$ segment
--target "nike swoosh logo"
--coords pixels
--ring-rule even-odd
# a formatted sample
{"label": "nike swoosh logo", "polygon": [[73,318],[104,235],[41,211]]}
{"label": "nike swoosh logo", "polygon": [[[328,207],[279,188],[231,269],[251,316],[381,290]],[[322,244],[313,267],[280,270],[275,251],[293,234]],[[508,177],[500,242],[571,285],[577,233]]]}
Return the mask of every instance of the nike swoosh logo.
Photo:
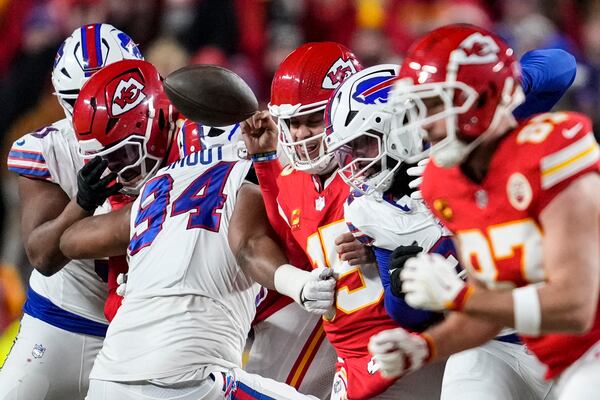
{"label": "nike swoosh logo", "polygon": [[25,144],[25,140],[23,139],[16,142],[17,147],[18,146],[21,146]]}
{"label": "nike swoosh logo", "polygon": [[411,209],[408,205],[400,204],[396,203],[397,207],[401,209],[402,211],[406,212],[410,212],[411,210]]}
{"label": "nike swoosh logo", "polygon": [[580,121],[578,124],[568,129],[563,129],[562,133],[565,138],[570,139],[572,138],[582,129],[583,125]]}

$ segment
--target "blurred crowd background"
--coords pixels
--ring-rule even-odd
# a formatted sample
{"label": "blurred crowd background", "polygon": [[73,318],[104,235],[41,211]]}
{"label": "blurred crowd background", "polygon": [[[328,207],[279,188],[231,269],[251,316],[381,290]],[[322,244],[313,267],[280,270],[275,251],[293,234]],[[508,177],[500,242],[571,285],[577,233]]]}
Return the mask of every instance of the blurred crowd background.
{"label": "blurred crowd background", "polygon": [[577,79],[557,108],[583,111],[594,120],[596,132],[600,132],[600,0],[259,0],[0,0],[0,136],[2,152],[0,223],[3,233],[0,238],[0,362],[14,331],[8,332],[7,327],[20,316],[21,305],[24,299],[23,290],[31,270],[21,246],[18,224],[19,210],[16,186],[6,170],[6,155],[13,141],[24,134],[65,116],[52,93],[50,72],[58,45],[76,28],[85,23],[108,22],[126,32],[139,44],[144,55],[164,76],[186,64],[195,63],[218,64],[233,70],[245,79],[254,90],[262,104],[268,103],[271,76],[281,60],[302,42],[332,40],[346,44],[367,66],[387,62],[400,63],[404,53],[415,38],[432,29],[449,23],[466,22],[492,29],[504,37],[520,55],[533,48],[561,48],[574,54],[578,62]]}

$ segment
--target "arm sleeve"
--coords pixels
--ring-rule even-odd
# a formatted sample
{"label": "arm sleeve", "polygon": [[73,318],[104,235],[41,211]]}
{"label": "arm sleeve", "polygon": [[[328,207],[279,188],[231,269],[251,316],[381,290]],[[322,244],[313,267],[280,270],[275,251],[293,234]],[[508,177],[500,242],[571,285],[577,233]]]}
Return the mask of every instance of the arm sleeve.
{"label": "arm sleeve", "polygon": [[389,271],[388,267],[390,258],[392,252],[383,248],[373,247],[378,264],[379,272],[384,289],[384,305],[389,316],[402,327],[417,331],[421,331],[431,324],[439,320],[441,314],[429,311],[415,309],[411,307],[401,298],[397,297],[392,293],[390,284]]}
{"label": "arm sleeve", "polygon": [[310,270],[310,263],[302,247],[296,241],[292,234],[289,226],[279,213],[279,206],[277,200],[279,193],[279,188],[277,183],[277,179],[281,173],[282,167],[278,159],[274,160],[255,162],[253,164],[262,194],[268,219],[273,229],[279,238],[286,256],[291,264],[306,270]]}
{"label": "arm sleeve", "polygon": [[279,234],[282,229],[282,225],[288,226],[279,214],[277,199],[279,192],[277,181],[278,177],[282,171],[282,167],[278,159],[259,162],[254,162],[253,165],[259,184],[263,197],[268,218],[275,231]]}
{"label": "arm sleeve", "polygon": [[44,148],[43,139],[30,134],[28,134],[14,142],[8,155],[7,164],[8,170],[28,178],[48,181],[53,183],[57,183],[51,175],[49,167],[49,162]]}
{"label": "arm sleeve", "polygon": [[517,119],[523,119],[535,114],[549,111],[558,101],[574,81],[576,72],[576,60],[571,54],[563,50],[557,49],[542,49],[530,51],[524,54],[520,61],[522,68],[522,84],[526,97],[525,102],[515,109],[514,114]]}

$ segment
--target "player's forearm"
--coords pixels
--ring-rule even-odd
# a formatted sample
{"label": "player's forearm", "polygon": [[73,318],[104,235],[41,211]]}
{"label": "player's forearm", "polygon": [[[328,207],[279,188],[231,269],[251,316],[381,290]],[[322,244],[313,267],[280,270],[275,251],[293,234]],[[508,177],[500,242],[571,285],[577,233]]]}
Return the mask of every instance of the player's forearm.
{"label": "player's forearm", "polygon": [[278,244],[274,239],[267,235],[256,235],[246,240],[239,248],[236,255],[236,259],[241,268],[251,277],[257,282],[268,289],[275,290],[274,281],[274,275],[277,268],[288,261]]}
{"label": "player's forearm", "polygon": [[453,354],[482,345],[497,336],[503,326],[488,321],[468,316],[464,314],[453,312],[442,322],[426,330],[425,333],[431,338],[434,348],[434,352],[432,361],[442,360]]}
{"label": "player's forearm", "polygon": [[[576,288],[571,285],[558,283],[549,283],[536,289],[539,303],[538,310],[530,309],[523,310],[527,312],[539,313],[541,322],[539,329],[540,333],[558,332],[571,333],[581,333],[589,329],[590,318],[585,318],[586,315],[592,315],[595,302],[589,300],[586,290],[582,287]],[[497,323],[503,326],[519,329],[515,320],[515,306],[513,290],[493,290],[476,288],[467,301],[462,312],[467,315]],[[533,308],[533,306],[525,305],[523,307]]]}
{"label": "player's forearm", "polygon": [[42,224],[31,231],[25,242],[25,246],[26,252],[31,263],[38,271],[47,276],[50,276],[57,272],[71,259],[61,251],[60,244],[61,235],[71,226],[78,221],[90,215],[78,205],[73,199],[56,218]]}
{"label": "player's forearm", "polygon": [[127,205],[123,209],[103,215],[89,217],[77,222],[64,232],[60,239],[60,247],[64,254],[72,259],[84,259],[101,258],[126,254],[129,241],[129,229],[128,218],[131,205]]}

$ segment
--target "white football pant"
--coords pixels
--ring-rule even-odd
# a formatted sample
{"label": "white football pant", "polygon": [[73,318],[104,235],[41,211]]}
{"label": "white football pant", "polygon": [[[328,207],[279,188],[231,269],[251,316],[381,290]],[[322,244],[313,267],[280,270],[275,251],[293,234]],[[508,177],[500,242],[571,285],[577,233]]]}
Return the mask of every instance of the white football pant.
{"label": "white football pant", "polygon": [[268,398],[278,400],[319,400],[315,397],[301,394],[292,387],[258,375],[248,373],[237,368],[226,373],[217,370],[208,378],[198,381],[188,381],[166,387],[146,382],[121,382],[103,381],[92,379],[86,400],[194,400],[255,399]]}
{"label": "white football pant", "polygon": [[552,382],[544,380],[545,367],[531,354],[527,353],[524,346],[516,344],[493,340],[481,346],[452,355],[447,362],[443,380],[441,400],[464,400],[468,399],[487,400],[549,400],[555,398],[551,392]]}
{"label": "white football pant", "polygon": [[562,373],[557,380],[556,389],[559,400],[583,400],[600,398],[600,341],[593,346],[573,364]]}
{"label": "white football pant", "polygon": [[88,378],[95,358],[102,346],[104,338],[95,336],[73,333],[57,328],[26,314],[22,317],[19,333],[3,367],[0,371],[0,400],[83,400],[88,389],[89,382]]}
{"label": "white football pant", "polygon": [[335,350],[326,338],[322,326],[320,316],[309,313],[296,303],[293,302],[254,326],[254,338],[245,370],[280,382],[284,382],[298,388],[300,392],[316,396],[320,399],[328,399],[331,393],[331,388],[335,372],[336,356]]}

